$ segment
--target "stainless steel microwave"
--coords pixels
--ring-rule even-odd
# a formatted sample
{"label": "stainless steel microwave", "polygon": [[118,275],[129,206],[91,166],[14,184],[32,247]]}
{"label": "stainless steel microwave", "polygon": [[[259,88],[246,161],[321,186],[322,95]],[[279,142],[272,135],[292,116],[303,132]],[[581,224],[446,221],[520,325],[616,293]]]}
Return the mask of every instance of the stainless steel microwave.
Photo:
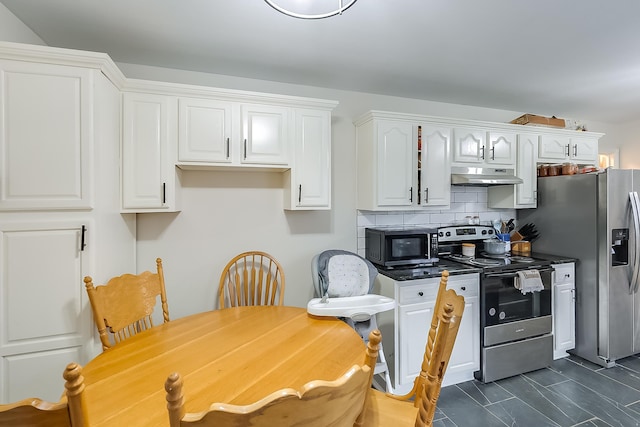
{"label": "stainless steel microwave", "polygon": [[437,230],[428,228],[365,228],[365,257],[374,264],[385,268],[404,267],[422,265],[431,265],[437,262],[438,246]]}

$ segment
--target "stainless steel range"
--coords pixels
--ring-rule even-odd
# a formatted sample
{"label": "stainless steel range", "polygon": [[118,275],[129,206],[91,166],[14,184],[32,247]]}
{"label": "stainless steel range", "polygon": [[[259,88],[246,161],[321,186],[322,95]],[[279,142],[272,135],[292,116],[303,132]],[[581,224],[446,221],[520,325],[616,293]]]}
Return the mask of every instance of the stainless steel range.
{"label": "stainless steel range", "polygon": [[[482,382],[489,382],[526,372],[543,368],[551,364],[553,355],[552,314],[552,269],[550,261],[531,257],[511,256],[508,252],[500,255],[490,255],[484,252],[484,240],[496,237],[492,227],[475,225],[442,227],[438,228],[439,258],[482,269],[480,284],[480,333],[481,339],[480,370],[473,375]],[[543,289],[527,292],[518,288],[519,273],[528,270],[536,270],[539,274]],[[469,248],[473,249],[473,254],[469,257]]]}

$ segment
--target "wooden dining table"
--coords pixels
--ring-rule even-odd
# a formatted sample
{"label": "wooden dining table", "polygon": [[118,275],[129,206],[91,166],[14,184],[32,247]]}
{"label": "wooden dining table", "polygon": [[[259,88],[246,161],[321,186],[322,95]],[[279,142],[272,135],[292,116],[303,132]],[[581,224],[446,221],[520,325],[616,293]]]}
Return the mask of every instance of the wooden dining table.
{"label": "wooden dining table", "polygon": [[212,403],[219,402],[243,405],[252,403],[275,391],[289,387],[298,388],[312,380],[336,380],[355,364],[361,365],[364,361],[365,345],[360,336],[344,322],[332,317],[316,317],[308,314],[304,308],[281,306],[257,306],[228,308],[201,313],[174,320],[142,332],[102,353],[84,366],[85,398],[89,419],[89,426],[158,427],[169,425],[164,384],[170,373],[179,372],[184,380],[183,392],[186,412],[199,412],[207,410]]}

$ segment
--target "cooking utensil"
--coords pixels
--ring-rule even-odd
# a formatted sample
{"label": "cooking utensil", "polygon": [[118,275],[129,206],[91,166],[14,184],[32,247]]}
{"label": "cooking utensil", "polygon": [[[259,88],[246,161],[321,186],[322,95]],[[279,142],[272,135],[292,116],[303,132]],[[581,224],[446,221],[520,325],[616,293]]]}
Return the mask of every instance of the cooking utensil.
{"label": "cooking utensil", "polygon": [[483,241],[484,245],[484,251],[492,255],[502,255],[510,251],[510,241],[502,241],[496,238],[492,239],[486,239]]}

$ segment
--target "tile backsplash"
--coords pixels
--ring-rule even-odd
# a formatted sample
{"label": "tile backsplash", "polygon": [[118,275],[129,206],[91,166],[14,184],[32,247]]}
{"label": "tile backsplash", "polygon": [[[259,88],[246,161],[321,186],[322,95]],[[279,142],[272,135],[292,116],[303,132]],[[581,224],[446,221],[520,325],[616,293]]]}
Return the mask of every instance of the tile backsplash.
{"label": "tile backsplash", "polygon": [[403,211],[358,211],[357,218],[357,249],[359,255],[364,256],[365,244],[364,229],[373,226],[412,226],[437,227],[458,224],[467,224],[470,217],[477,216],[481,225],[491,225],[491,221],[496,219],[507,220],[516,216],[516,209],[493,209],[487,207],[487,187],[461,186],[451,186],[451,201],[450,208],[445,210]]}

